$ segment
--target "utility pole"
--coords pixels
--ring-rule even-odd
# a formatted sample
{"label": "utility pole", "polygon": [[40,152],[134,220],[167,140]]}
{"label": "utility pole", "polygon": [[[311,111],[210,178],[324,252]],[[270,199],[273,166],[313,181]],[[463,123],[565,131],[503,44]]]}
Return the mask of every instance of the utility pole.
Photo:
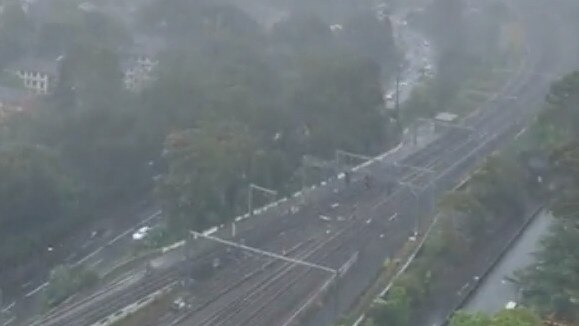
{"label": "utility pole", "polygon": [[264,256],[271,258],[281,260],[290,263],[300,265],[307,267],[324,271],[330,273],[335,273],[336,270],[328,267],[298,259],[287,257],[279,254],[256,248],[246,245],[223,239],[191,230],[190,233],[194,239],[201,238],[222,244],[231,247],[244,250],[256,254]]}
{"label": "utility pole", "polygon": [[335,152],[335,156],[336,164],[338,168],[342,166],[341,158],[344,157],[348,157],[356,159],[364,162],[373,160],[374,158],[369,156],[348,152],[343,150],[337,149]]}
{"label": "utility pole", "polygon": [[6,322],[4,319],[4,313],[6,312],[4,309],[4,293],[2,293],[2,289],[0,289],[0,326],[4,326]]}
{"label": "utility pole", "polygon": [[257,248],[216,237],[191,230],[189,232],[193,239],[201,238],[219,243],[231,247],[239,249],[263,256],[283,261],[291,264],[304,266],[310,268],[322,271],[331,274],[335,284],[335,300],[336,318],[339,311],[339,292],[340,288],[339,284],[340,274],[340,269],[335,269],[311,262],[306,261],[298,258],[293,258],[282,255]]}
{"label": "utility pole", "polygon": [[335,284],[334,283],[335,288],[335,292],[334,297],[335,295],[335,302],[334,300],[335,308],[334,306],[335,311],[334,316],[335,314],[335,319],[338,320],[339,318],[338,319],[340,312],[340,270],[336,269],[334,274]]}
{"label": "utility pole", "polygon": [[0,326],[4,326],[5,324],[4,314],[3,299],[3,292],[1,288],[0,289]]}
{"label": "utility pole", "polygon": [[[336,172],[336,168],[335,163],[319,158],[309,155],[304,155],[302,158],[301,180],[302,186],[302,194],[305,194],[307,183],[307,168],[322,170],[326,170]],[[304,199],[305,201],[305,196]]]}
{"label": "utility pole", "polygon": [[260,191],[274,198],[274,200],[277,195],[277,191],[263,187],[253,184],[249,184],[248,189],[248,210],[249,216],[253,216],[254,215],[253,208],[253,191],[255,190]]}
{"label": "utility pole", "polygon": [[401,70],[400,63],[397,63],[396,68],[396,76],[395,97],[395,107],[397,126],[398,127],[401,132],[402,130],[401,122],[400,101],[400,90]]}
{"label": "utility pole", "polygon": [[420,225],[420,219],[419,217],[421,213],[419,208],[420,200],[423,191],[424,190],[419,188],[408,183],[400,182],[399,181],[399,185],[405,187],[415,199],[415,203],[413,206],[414,215],[415,221],[413,234],[416,236],[418,233]]}

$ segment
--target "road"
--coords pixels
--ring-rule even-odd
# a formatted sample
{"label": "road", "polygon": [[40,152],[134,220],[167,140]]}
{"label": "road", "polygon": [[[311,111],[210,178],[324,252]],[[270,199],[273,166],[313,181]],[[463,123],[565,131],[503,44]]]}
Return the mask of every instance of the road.
{"label": "road", "polygon": [[[247,255],[199,240],[191,242],[196,250],[190,260],[190,269],[184,268],[183,274],[196,280],[188,298],[194,305],[190,310],[167,317],[161,324],[204,325],[291,325],[298,320],[303,309],[324,289],[335,288],[334,305],[324,305],[314,317],[325,325],[347,308],[357,294],[369,284],[384,260],[403,246],[415,228],[423,229],[430,223],[428,215],[421,221],[416,218],[432,209],[435,196],[452,186],[486,155],[513,136],[529,121],[529,105],[541,102],[548,83],[544,74],[559,74],[566,61],[556,49],[565,49],[557,44],[545,44],[557,40],[553,33],[527,26],[532,32],[525,64],[513,73],[513,79],[489,102],[464,120],[461,128],[449,128],[428,146],[412,155],[395,154],[377,160],[355,173],[355,181],[347,187],[342,180],[335,179],[308,194],[305,205],[300,205],[302,198],[293,198],[261,215],[239,225],[236,241],[336,269],[356,256],[357,263],[337,278],[320,271]],[[75,310],[68,309],[59,313],[56,319],[44,321],[41,325],[91,325],[87,316],[94,313],[94,306],[109,314],[140,297],[138,289],[164,285],[174,282],[174,275],[168,278],[167,271],[158,271],[137,286],[123,291],[129,298],[122,299],[116,294],[105,294],[97,300],[87,303],[88,308]],[[209,273],[202,271],[217,257],[222,265]],[[373,185],[368,189],[361,178],[366,174],[373,175]],[[539,14],[532,9],[523,18],[526,23]],[[228,239],[228,228],[222,228],[215,235]],[[299,212],[289,210],[291,206],[300,207]],[[525,3],[517,3],[518,7],[527,8]],[[319,218],[320,215],[328,216],[329,220]],[[100,320],[94,316],[92,322]]]}
{"label": "road", "polygon": [[547,233],[554,220],[552,216],[548,213],[543,211],[531,224],[525,232],[486,278],[467,303],[463,309],[472,312],[480,312],[490,314],[494,314],[503,309],[508,301],[519,302],[519,293],[516,285],[510,281],[515,271],[522,269],[530,265],[534,260],[533,253],[537,252],[540,247],[539,245],[541,240]]}

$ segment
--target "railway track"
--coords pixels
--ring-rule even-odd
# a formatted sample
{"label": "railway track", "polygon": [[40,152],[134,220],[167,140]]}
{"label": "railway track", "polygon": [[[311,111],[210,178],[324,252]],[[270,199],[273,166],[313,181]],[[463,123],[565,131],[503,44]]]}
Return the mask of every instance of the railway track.
{"label": "railway track", "polygon": [[[128,291],[123,290],[109,289],[97,297],[77,305],[71,307],[60,313],[51,315],[33,323],[32,325],[53,326],[80,326],[91,325],[97,322],[102,318],[110,315],[109,311],[115,312],[134,302],[137,302],[144,297],[160,289],[168,286],[177,281],[180,275],[180,271],[176,269],[174,270],[168,270],[156,275],[147,276],[130,287]],[[111,294],[107,295],[108,291],[115,291]]]}
{"label": "railway track", "polygon": [[[520,126],[513,122],[513,118],[523,115],[527,116],[531,114],[524,111],[524,105],[530,103],[531,97],[517,103],[517,107],[502,111],[507,105],[496,105],[495,109],[482,111],[468,120],[475,134],[464,139],[464,132],[450,131],[427,149],[414,155],[403,161],[407,165],[431,170],[438,174],[444,174],[452,168],[455,162],[472,153],[474,148],[485,154],[492,149],[493,142],[503,137],[512,135]],[[279,275],[269,280],[256,287],[255,291],[260,291],[264,288],[274,289],[272,293],[259,300],[251,301],[245,300],[237,301],[234,306],[225,307],[226,311],[216,312],[213,318],[200,325],[270,325],[271,320],[267,319],[266,314],[259,313],[288,288],[287,283],[290,287],[299,282],[303,282],[307,277],[308,270],[299,273],[293,269],[296,276],[284,278]],[[519,82],[508,85],[498,97],[508,96],[512,92],[522,92],[534,86],[531,76],[532,67],[521,70],[517,76]],[[435,178],[431,173],[410,169],[414,171],[402,174],[402,180],[416,183],[425,186]],[[245,311],[244,315],[249,317],[239,318],[244,303],[253,308]],[[275,288],[270,285],[273,280],[286,285]],[[327,251],[324,257],[331,255],[332,251]],[[256,292],[250,292],[250,297],[254,296]],[[323,258],[316,261],[323,262]]]}
{"label": "railway track", "polygon": [[[216,279],[215,283],[207,288],[209,293],[219,293],[201,303],[198,312],[232,293],[233,289],[244,287],[246,296],[238,294],[231,302],[210,309],[199,325],[271,325],[271,314],[261,313],[273,302],[279,303],[283,292],[301,282],[303,286],[295,291],[307,295],[324,278],[312,276],[313,271],[281,263],[270,262],[262,265],[263,271],[252,270],[256,264],[262,264],[261,260],[250,260],[238,266],[238,271],[246,271],[245,276],[241,281],[235,280],[231,275]],[[523,106],[530,98],[518,102],[517,107],[504,110],[509,104],[488,103],[474,114],[464,119],[462,123],[476,132],[470,134],[465,130],[451,129],[442,135],[427,147],[401,161],[405,165],[433,170],[436,174],[445,173],[459,160],[486,141],[492,141],[493,134],[508,134],[513,129],[512,120],[525,113]],[[106,296],[106,299],[96,298],[73,305],[72,310],[76,310],[86,303],[91,302],[91,311],[80,311],[74,314],[68,306],[68,313],[63,315],[53,314],[46,317],[39,325],[72,325],[76,326],[89,325],[148,294],[173,282],[181,276],[174,271],[148,279],[126,291],[114,296]],[[348,203],[341,206],[347,207],[364,197],[362,207],[371,206],[371,209],[362,209],[361,215],[380,208],[393,213],[397,206],[412,205],[412,198],[398,185],[385,201],[380,190],[370,197],[367,193],[362,196],[355,192],[341,194],[338,200]],[[501,101],[510,94],[523,92],[533,87],[532,76],[535,68],[544,58],[540,57],[530,68],[526,67],[516,74],[513,82],[508,84],[494,101]],[[317,212],[327,210],[327,207],[308,208],[304,215],[285,225],[280,226],[268,238],[264,238],[259,242],[267,243],[283,232],[298,230],[311,223],[311,219],[316,219]],[[319,248],[306,257],[314,262],[336,264],[341,259],[332,255],[353,239],[344,237],[331,246]],[[401,180],[421,187],[426,186],[437,178],[431,173],[409,168],[401,168],[396,172]],[[369,167],[369,171],[374,171],[380,180],[384,164],[379,162]],[[216,257],[222,255],[222,251],[213,251],[208,257]],[[367,229],[362,218],[358,218],[356,223]],[[360,187],[360,181],[352,187]],[[304,244],[308,249],[312,243]],[[296,293],[295,297],[304,297]],[[295,248],[297,254],[301,249]]]}
{"label": "railway track", "polygon": [[[256,302],[260,300],[267,291],[270,291],[280,284],[279,280],[284,279],[283,284],[295,284],[295,282],[287,282],[286,277],[294,274],[296,270],[305,269],[307,274],[313,270],[285,262],[277,262],[277,261],[267,266],[263,266],[256,275],[256,277],[251,279],[233,294],[229,293],[224,293],[214,300],[216,304],[212,306],[207,306],[202,310],[192,311],[184,318],[179,318],[173,325],[178,324],[182,322],[182,325],[226,325],[228,321],[233,320],[232,312],[241,313],[245,313],[243,308],[248,308],[249,303],[253,307],[257,306]],[[294,258],[322,264],[327,261],[322,258],[328,255],[327,251],[330,246],[341,246],[346,245],[342,237],[346,233],[350,232],[355,224],[355,220],[344,221],[342,226],[330,234],[323,237],[318,237],[296,254]],[[226,294],[231,296],[229,300],[223,300]],[[235,318],[235,323],[239,323],[239,319]],[[333,251],[338,250],[334,247]],[[220,302],[216,301],[222,299]]]}

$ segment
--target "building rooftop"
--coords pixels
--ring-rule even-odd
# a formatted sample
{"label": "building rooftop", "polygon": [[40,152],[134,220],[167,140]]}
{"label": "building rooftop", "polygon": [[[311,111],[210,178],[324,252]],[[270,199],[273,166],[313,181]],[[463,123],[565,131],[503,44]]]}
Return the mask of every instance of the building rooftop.
{"label": "building rooftop", "polygon": [[58,59],[50,59],[28,56],[30,57],[25,57],[18,60],[9,65],[9,70],[25,70],[29,71],[40,72],[49,74],[54,75],[58,73]]}
{"label": "building rooftop", "polygon": [[138,56],[156,57],[161,52],[167,47],[166,41],[161,37],[152,36],[146,35],[138,35],[134,37],[134,42],[129,48],[126,52],[131,55]]}

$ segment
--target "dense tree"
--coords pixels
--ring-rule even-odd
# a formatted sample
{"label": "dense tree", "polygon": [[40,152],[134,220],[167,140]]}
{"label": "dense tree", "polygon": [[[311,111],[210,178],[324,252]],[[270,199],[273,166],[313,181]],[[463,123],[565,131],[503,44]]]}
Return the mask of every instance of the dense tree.
{"label": "dense tree", "polygon": [[515,161],[503,156],[491,156],[472,176],[466,188],[449,193],[441,200],[441,208],[449,215],[459,214],[454,226],[466,234],[469,241],[475,241],[490,232],[496,231],[496,227],[511,219],[523,219],[525,212],[528,195],[524,187],[524,176]]}
{"label": "dense tree", "polygon": [[29,18],[23,10],[19,1],[6,1],[3,5],[2,11],[0,14],[0,69],[8,62],[17,58],[23,55],[31,44],[33,35],[33,26]]}
{"label": "dense tree", "polygon": [[5,145],[0,150],[0,216],[0,264],[6,264],[15,263],[9,259],[14,259],[32,249],[37,251],[44,250],[46,245],[58,234],[67,231],[62,227],[72,218],[76,208],[77,200],[75,187],[54,153],[47,149],[39,146],[15,145]]}
{"label": "dense tree", "polygon": [[427,9],[430,16],[430,22],[432,29],[432,35],[439,40],[437,41],[439,48],[445,52],[451,49],[456,49],[463,45],[465,34],[465,29],[464,14],[465,6],[463,0],[436,0],[431,3],[429,10]]}
{"label": "dense tree", "polygon": [[384,72],[393,72],[398,64],[397,51],[394,40],[393,29],[390,19],[386,17],[382,20],[378,19],[374,11],[369,10],[357,13],[350,18],[344,25],[344,29],[342,33],[347,42],[362,54],[381,64]]}
{"label": "dense tree", "polygon": [[221,4],[211,1],[200,1],[174,0],[170,2],[156,0],[149,3],[143,7],[140,13],[139,24],[141,29],[159,33],[169,39],[171,43],[192,42],[198,45],[202,45],[206,42],[211,42],[217,39],[233,41],[245,44],[249,46],[263,46],[264,36],[263,30],[254,19],[236,6],[227,4]]}
{"label": "dense tree", "polygon": [[519,309],[505,310],[501,311],[492,318],[491,323],[492,326],[539,326],[543,325],[542,321],[537,315],[530,311],[526,309],[522,308],[517,308]]}
{"label": "dense tree", "polygon": [[450,324],[452,326],[541,326],[542,322],[539,317],[528,310],[521,308],[509,310],[504,310],[491,317],[481,314],[471,314],[464,312],[458,312],[453,317]]}
{"label": "dense tree", "polygon": [[579,72],[575,72],[566,76],[560,80],[552,84],[546,99],[546,107],[540,114],[534,131],[535,135],[534,140],[540,148],[551,148],[562,145],[569,141],[578,139],[579,135],[579,94],[575,91],[579,85]]}
{"label": "dense tree", "polygon": [[479,199],[495,216],[502,217],[507,217],[522,218],[525,208],[524,202],[525,198],[524,193],[523,176],[520,169],[516,164],[516,162],[504,156],[490,156],[483,165],[472,177],[469,188],[473,195]]}
{"label": "dense tree", "polygon": [[549,207],[556,219],[551,231],[543,240],[535,263],[516,274],[522,287],[525,303],[543,315],[553,315],[557,318],[574,322],[579,322],[579,280],[577,271],[579,271],[579,256],[576,249],[579,245],[579,203],[579,146],[577,142],[579,135],[577,124],[579,120],[579,98],[576,90],[579,84],[579,73],[575,72],[552,84],[546,100],[546,107],[531,130],[532,141],[541,151],[550,153],[549,169],[543,183],[550,195]]}
{"label": "dense tree", "polygon": [[384,105],[382,96],[378,65],[373,62],[350,56],[338,56],[334,57],[317,57],[309,58],[302,68],[301,77],[291,102],[291,106],[304,134],[306,152],[315,153],[327,156],[332,155],[334,150],[339,148],[356,152],[367,153],[376,153],[383,149],[389,126],[389,121],[383,115]]}
{"label": "dense tree", "polygon": [[575,72],[552,84],[548,97],[545,110],[541,113],[531,131],[534,143],[543,151],[551,153],[549,165],[550,169],[546,184],[553,197],[551,207],[555,216],[579,224],[579,206],[578,202],[579,196],[579,145],[578,141],[579,137],[579,97],[575,91],[579,84],[579,72]]}
{"label": "dense tree", "polygon": [[335,40],[334,36],[328,24],[323,21],[320,17],[310,12],[297,11],[291,13],[287,18],[279,22],[274,25],[270,36],[274,44],[278,49],[278,55],[287,56],[296,51],[328,49],[328,47],[332,47]]}
{"label": "dense tree", "polygon": [[136,111],[124,92],[118,58],[113,52],[101,47],[79,45],[68,53],[61,65],[60,82],[48,107],[35,111],[35,121],[39,126],[35,133],[36,140],[58,149],[66,160],[72,167],[84,186],[92,188],[91,193],[96,201],[115,199],[124,200],[147,179],[147,153],[142,150],[142,144],[133,130]]}
{"label": "dense tree", "polygon": [[579,269],[579,255],[576,249],[579,245],[579,230],[573,227],[569,227],[559,221],[554,226],[548,236],[543,240],[540,251],[536,255],[537,261],[529,267],[518,273],[517,277],[523,289],[524,302],[544,315],[552,314],[564,320],[579,321],[579,279],[577,273]]}
{"label": "dense tree", "polygon": [[[331,156],[337,148],[368,154],[378,153],[396,141],[398,130],[392,127],[383,112],[380,66],[360,50],[345,46],[331,31],[328,24],[316,16],[307,14],[293,15],[270,31],[264,29],[246,13],[236,7],[210,1],[152,1],[143,12],[142,26],[168,39],[169,49],[161,54],[151,84],[137,95],[124,91],[118,50],[124,43],[131,44],[125,37],[125,26],[102,13],[81,11],[74,0],[52,0],[42,3],[47,12],[35,22],[38,29],[36,50],[44,54],[64,55],[59,64],[59,79],[54,94],[43,99],[35,109],[15,116],[3,125],[1,139],[42,145],[53,149],[79,186],[84,211],[93,211],[142,197],[152,189],[154,175],[159,177],[158,195],[175,229],[201,229],[230,218],[239,211],[239,205],[248,183],[253,182],[287,192],[297,184],[296,177],[303,154]],[[391,26],[358,18],[351,27],[359,39],[367,32],[377,38],[384,31],[385,45],[367,49],[378,57],[391,50]]]}
{"label": "dense tree", "polygon": [[455,313],[451,320],[450,325],[453,326],[490,326],[490,318],[483,314],[478,313],[472,314],[464,312],[460,312]]}
{"label": "dense tree", "polygon": [[123,88],[117,55],[104,48],[79,45],[62,60],[60,65],[61,77],[54,94],[44,101],[37,103],[35,108],[15,117],[6,123],[7,139],[36,144],[42,144],[55,150],[69,169],[69,173],[77,180],[81,189],[85,194],[86,204],[109,207],[132,198],[141,197],[151,180],[152,171],[148,163],[160,154],[159,148],[153,157],[148,145],[136,132],[135,126],[138,112]]}
{"label": "dense tree", "polygon": [[80,10],[78,1],[68,0],[48,0],[42,3],[33,5],[40,11],[35,17],[35,24],[38,31],[34,43],[34,49],[37,55],[55,57],[63,54],[76,44],[80,42],[100,47],[104,47],[115,50],[131,43],[131,38],[125,25],[111,16],[103,12],[90,10],[86,11]]}
{"label": "dense tree", "polygon": [[46,291],[46,296],[45,298],[47,306],[52,307],[57,305],[73,294],[82,289],[95,285],[98,280],[98,275],[91,271],[80,268],[71,268],[63,265],[59,265],[52,270],[49,276],[48,285]]}
{"label": "dense tree", "polygon": [[234,123],[217,122],[219,123],[206,123],[200,128],[176,132],[168,136],[166,146],[166,155],[169,165],[169,172],[159,183],[158,192],[165,210],[169,215],[173,227],[177,230],[185,230],[189,228],[200,230],[224,221],[234,215],[240,193],[246,186],[245,180],[250,160],[255,147],[254,141],[245,126]]}
{"label": "dense tree", "polygon": [[398,287],[393,287],[389,292],[386,299],[382,300],[382,299],[375,301],[368,315],[368,322],[374,323],[376,325],[401,326],[405,326],[409,325],[410,317],[410,301],[404,288]]}

